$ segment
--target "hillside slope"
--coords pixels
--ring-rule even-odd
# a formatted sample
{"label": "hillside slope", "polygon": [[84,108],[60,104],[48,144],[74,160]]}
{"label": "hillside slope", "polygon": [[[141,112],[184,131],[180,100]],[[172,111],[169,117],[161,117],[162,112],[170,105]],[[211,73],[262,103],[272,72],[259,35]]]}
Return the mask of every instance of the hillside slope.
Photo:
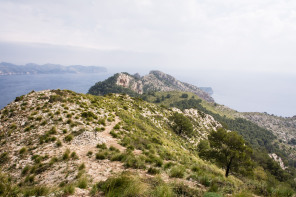
{"label": "hillside slope", "polygon": [[[270,196],[281,194],[291,196],[294,192],[275,180],[266,178],[268,174],[260,168],[255,168],[260,175],[245,177],[236,175],[225,178],[224,170],[211,163],[200,159],[196,150],[198,142],[202,139],[206,139],[209,132],[222,126],[213,117],[197,110],[193,109],[181,111],[175,108],[166,108],[124,95],[112,94],[104,97],[79,94],[70,91],[50,90],[46,91],[35,92],[19,97],[1,111],[0,141],[1,145],[0,152],[0,185],[1,189],[0,195],[11,196],[22,194],[26,196],[39,195],[63,196],[72,194],[76,196],[192,196],[237,194],[248,195],[252,193],[264,196],[266,191]],[[193,126],[193,134],[178,134],[173,131],[171,116],[176,112],[188,118]],[[267,190],[272,186],[274,190]]]}
{"label": "hillside slope", "polygon": [[[71,189],[77,187],[75,195],[88,195],[94,183],[105,181],[109,178],[122,172],[127,171],[148,179],[147,169],[152,169],[154,173],[161,173],[161,177],[168,183],[176,180],[170,177],[171,166],[179,165],[183,168],[184,177],[193,173],[190,169],[192,165],[199,164],[198,168],[205,168],[209,177],[213,173],[218,175],[222,181],[235,186],[239,181],[232,178],[226,180],[223,176],[223,171],[212,165],[206,165],[204,161],[200,160],[195,153],[190,150],[201,138],[205,138],[207,133],[220,125],[209,115],[201,115],[195,110],[187,110],[184,114],[199,123],[194,125],[194,134],[192,138],[182,138],[172,132],[168,118],[174,112],[127,96],[114,95],[107,97],[96,97],[88,95],[79,94],[69,91],[52,90],[48,91],[34,92],[18,98],[1,111],[1,146],[0,150],[1,176],[5,173],[11,177],[9,185],[18,184],[22,188],[19,192],[29,194],[36,192],[41,186],[43,192],[66,193],[71,193]],[[206,187],[200,184],[198,179],[189,181],[181,178],[177,180],[192,186],[197,192],[202,193],[206,191]],[[60,190],[56,187],[60,185]]]}
{"label": "hillside slope", "polygon": [[89,93],[95,95],[104,95],[110,93],[126,93],[133,96],[137,94],[141,94],[150,92],[161,91],[174,91],[174,90],[187,92],[191,92],[197,95],[201,98],[209,102],[214,102],[213,98],[209,94],[197,87],[193,85],[179,81],[173,77],[169,75],[159,71],[151,71],[149,74],[142,77],[138,75],[131,75],[127,73],[118,73],[106,80],[102,82],[97,83],[89,89]]}

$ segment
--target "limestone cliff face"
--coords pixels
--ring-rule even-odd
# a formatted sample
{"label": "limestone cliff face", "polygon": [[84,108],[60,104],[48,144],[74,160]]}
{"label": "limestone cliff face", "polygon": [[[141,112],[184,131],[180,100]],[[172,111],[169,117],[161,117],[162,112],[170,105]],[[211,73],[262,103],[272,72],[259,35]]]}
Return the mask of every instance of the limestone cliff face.
{"label": "limestone cliff face", "polygon": [[138,80],[134,78],[134,77],[127,74],[121,73],[120,72],[117,78],[116,85],[118,85],[122,86],[126,88],[129,88],[139,94],[143,94],[143,84],[141,80]]}
{"label": "limestone cliff face", "polygon": [[213,98],[207,93],[204,91],[193,85],[186,83],[180,81],[171,76],[160,71],[152,71],[147,75],[140,77],[138,74],[133,76],[126,73],[119,73],[117,78],[116,81],[116,85],[122,86],[123,87],[128,88],[139,94],[142,94],[151,91],[176,91],[191,92],[197,95],[201,98],[205,100],[210,102],[214,102]]}

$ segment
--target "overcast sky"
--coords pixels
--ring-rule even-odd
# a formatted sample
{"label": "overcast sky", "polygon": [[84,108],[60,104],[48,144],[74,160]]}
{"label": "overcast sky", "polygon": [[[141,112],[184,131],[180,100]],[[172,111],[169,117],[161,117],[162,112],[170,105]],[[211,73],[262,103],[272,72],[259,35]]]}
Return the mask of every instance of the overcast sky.
{"label": "overcast sky", "polygon": [[143,67],[149,69],[181,69],[188,68],[196,70],[203,69],[276,72],[291,73],[296,73],[296,0],[290,0],[46,0],[0,0],[0,61],[8,61],[14,63],[25,63],[29,62],[42,63],[76,64],[109,66],[113,68],[120,66],[127,69]]}

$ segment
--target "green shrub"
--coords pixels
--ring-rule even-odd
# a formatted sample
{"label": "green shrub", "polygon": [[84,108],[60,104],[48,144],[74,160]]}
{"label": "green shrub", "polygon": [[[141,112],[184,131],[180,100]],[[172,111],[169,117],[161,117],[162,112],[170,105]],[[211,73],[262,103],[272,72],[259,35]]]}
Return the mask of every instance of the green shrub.
{"label": "green shrub", "polygon": [[105,119],[102,118],[98,120],[98,124],[105,126],[106,126],[106,122]]}
{"label": "green shrub", "polygon": [[95,147],[102,149],[107,149],[107,147],[105,143],[101,143],[103,144],[97,144],[97,146]]}
{"label": "green shrub", "polygon": [[188,196],[197,197],[201,196],[201,194],[200,190],[198,190],[191,188],[187,185],[183,183],[175,183],[173,186],[173,190],[176,196],[185,196],[183,197]]}
{"label": "green shrub", "polygon": [[62,143],[59,139],[56,143],[57,148],[58,147],[61,147],[62,145]]}
{"label": "green shrub", "polygon": [[121,153],[115,153],[117,154],[113,154],[110,160],[113,161],[123,161],[126,156],[125,154]]}
{"label": "green shrub", "polygon": [[0,164],[2,164],[6,163],[9,159],[8,153],[6,152],[2,153],[1,152],[0,159]]}
{"label": "green shrub", "polygon": [[117,130],[120,129],[120,125],[118,124],[116,124],[113,129]]}
{"label": "green shrub", "polygon": [[68,148],[64,153],[62,157],[63,160],[68,160],[70,157],[70,151]]}
{"label": "green shrub", "polygon": [[28,174],[28,173],[30,170],[30,166],[28,165],[26,165],[22,170],[21,174],[24,175]]}
{"label": "green shrub", "polygon": [[53,134],[51,135],[56,134],[57,134],[57,130],[56,127],[52,127],[49,132],[49,134]]}
{"label": "green shrub", "polygon": [[96,159],[101,160],[107,159],[107,152],[98,152],[100,153],[96,153]]}
{"label": "green shrub", "polygon": [[161,167],[163,164],[163,160],[159,157],[153,157],[152,160],[153,164],[154,162],[157,167]]}
{"label": "green shrub", "polygon": [[87,154],[88,157],[91,157],[93,153],[92,151],[88,151]]}
{"label": "green shrub", "polygon": [[119,152],[121,151],[113,146],[110,146],[109,149],[110,151]]}
{"label": "green shrub", "polygon": [[191,168],[192,172],[197,172],[201,169],[197,166],[194,166]]}
{"label": "green shrub", "polygon": [[188,98],[188,94],[185,93],[181,95],[181,98]]}
{"label": "green shrub", "polygon": [[29,175],[25,178],[24,182],[28,184],[29,182],[30,184],[34,183],[35,176],[33,175],[29,176]]}
{"label": "green shrub", "polygon": [[79,167],[78,169],[79,171],[85,169],[85,164],[83,162]]}
{"label": "green shrub", "polygon": [[170,172],[169,176],[172,177],[179,178],[183,178],[185,174],[185,169],[181,166],[177,166],[173,167],[170,171]]}
{"label": "green shrub", "polygon": [[81,177],[78,181],[77,186],[82,189],[86,189],[88,184],[88,179],[85,177]]}
{"label": "green shrub", "polygon": [[26,147],[22,147],[19,151],[19,154],[23,155],[24,154],[27,152],[27,148]]}
{"label": "green shrub", "polygon": [[110,133],[110,134],[113,138],[117,138],[118,136],[119,135],[112,130]]}
{"label": "green shrub", "polygon": [[52,165],[59,160],[58,159],[57,157],[53,157],[53,159],[52,157],[49,163],[49,165]]}
{"label": "green shrub", "polygon": [[15,98],[15,102],[17,102],[23,100],[24,96],[23,94],[22,96],[18,97]]}
{"label": "green shrub", "polygon": [[168,169],[177,164],[173,163],[174,162],[167,162],[166,164],[165,162],[164,169]]}
{"label": "green shrub", "polygon": [[75,192],[75,186],[73,184],[70,184],[66,185],[63,189],[64,196],[65,195],[73,195]]}
{"label": "green shrub", "polygon": [[42,156],[38,155],[33,155],[32,157],[32,161],[33,159],[35,163],[41,163],[42,158],[43,160]]}
{"label": "green shrub", "polygon": [[149,174],[156,175],[154,174],[159,174],[160,172],[160,170],[156,168],[150,167],[147,172]]}
{"label": "green shrub", "polygon": [[208,176],[205,175],[201,177],[200,176],[199,181],[200,183],[205,186],[208,187],[211,185],[211,181]]}
{"label": "green shrub", "polygon": [[189,118],[188,118],[182,114],[177,112],[173,114],[169,119],[174,122],[174,123],[172,127],[173,129],[178,135],[183,134],[191,135],[193,132],[193,126]]}
{"label": "green shrub", "polygon": [[157,181],[155,188],[151,191],[151,196],[160,197],[167,197],[176,196],[174,192],[172,187],[168,184],[167,185],[164,181],[160,180],[162,181]]}
{"label": "green shrub", "polygon": [[129,155],[125,158],[124,162],[124,166],[127,168],[143,169],[145,169],[146,168],[145,163],[144,161],[138,158],[133,155]]}
{"label": "green shrub", "polygon": [[72,141],[74,137],[72,136],[74,135],[70,134],[68,135],[63,139],[67,142],[68,142]]}
{"label": "green shrub", "polygon": [[24,197],[35,196],[46,196],[48,195],[50,191],[47,187],[41,186],[33,186],[35,187],[29,188],[24,189],[23,193]]}
{"label": "green shrub", "polygon": [[210,187],[208,191],[209,192],[218,192],[218,185],[214,182],[213,181],[210,185]]}
{"label": "green shrub", "polygon": [[77,156],[76,152],[72,152],[70,156],[71,158],[77,160],[75,159],[79,159],[78,154]]}
{"label": "green shrub", "polygon": [[112,197],[114,196],[119,197],[140,196],[147,196],[145,195],[148,191],[148,187],[146,183],[141,182],[139,178],[126,173],[122,173],[121,175],[113,177],[108,178],[105,182],[101,182],[97,184],[93,190],[94,191],[100,190],[103,191],[106,197]]}
{"label": "green shrub", "polygon": [[222,195],[212,192],[206,192],[203,197],[222,197]]}
{"label": "green shrub", "polygon": [[134,151],[135,149],[136,148],[132,145],[128,145],[130,146],[127,146],[127,150]]}

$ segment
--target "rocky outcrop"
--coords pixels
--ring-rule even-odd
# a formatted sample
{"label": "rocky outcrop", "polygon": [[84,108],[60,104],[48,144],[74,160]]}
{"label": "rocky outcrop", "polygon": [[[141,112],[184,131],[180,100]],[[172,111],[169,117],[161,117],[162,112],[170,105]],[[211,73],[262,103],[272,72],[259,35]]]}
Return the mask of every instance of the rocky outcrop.
{"label": "rocky outcrop", "polygon": [[138,79],[134,77],[127,74],[121,73],[120,73],[117,78],[116,85],[122,86],[126,88],[129,88],[135,92],[139,94],[143,94],[143,84],[141,80],[136,80]]}
{"label": "rocky outcrop", "polygon": [[284,170],[288,167],[285,167],[285,166],[281,158],[281,156],[280,158],[277,154],[273,153],[268,155],[270,156],[270,157],[278,163],[283,170]]}
{"label": "rocky outcrop", "polygon": [[[91,87],[89,93],[97,95],[99,93],[106,92],[103,87],[108,87],[108,91],[113,90],[110,87],[110,83],[114,83],[114,84],[128,89],[138,94],[141,94],[156,91],[174,91],[191,92],[195,94],[201,98],[209,102],[214,102],[214,100],[208,93],[193,85],[186,83],[180,81],[171,76],[160,71],[151,71],[149,74],[142,77],[139,74],[131,75],[127,73],[120,73],[116,74],[112,77],[103,82],[98,83]],[[115,90],[114,93],[119,93],[117,89],[113,88]]]}
{"label": "rocky outcrop", "polygon": [[265,113],[251,112],[253,113],[247,112],[249,113],[241,113],[242,117],[247,119],[257,124],[262,127],[272,131],[278,138],[279,139],[287,143],[290,143],[292,139],[296,137],[295,135],[296,131],[296,118],[294,117],[287,118],[281,117],[276,116]]}

